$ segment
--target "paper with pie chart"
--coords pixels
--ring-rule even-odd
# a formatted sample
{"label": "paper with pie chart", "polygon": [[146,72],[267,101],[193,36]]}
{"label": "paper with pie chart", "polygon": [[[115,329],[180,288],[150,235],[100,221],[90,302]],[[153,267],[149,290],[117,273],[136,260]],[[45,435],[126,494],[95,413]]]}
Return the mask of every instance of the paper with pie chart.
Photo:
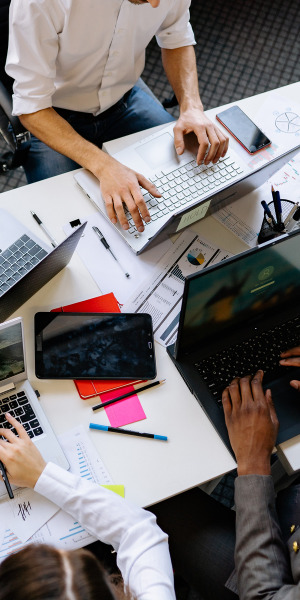
{"label": "paper with pie chart", "polygon": [[185,276],[198,272],[207,267],[223,260],[232,255],[191,231],[187,230],[181,234],[172,247],[161,259],[154,274],[138,288],[128,302],[123,305],[122,312],[146,312],[151,314],[153,323],[154,337],[161,344],[166,346],[174,342],[177,334],[181,306],[184,287]]}
{"label": "paper with pie chart", "polygon": [[281,95],[274,92],[262,105],[255,115],[251,114],[253,119],[270,138],[272,142],[271,147],[257,153],[252,159],[258,161],[264,159],[264,155],[269,156],[276,156],[283,153],[300,145],[300,104],[290,100]]}

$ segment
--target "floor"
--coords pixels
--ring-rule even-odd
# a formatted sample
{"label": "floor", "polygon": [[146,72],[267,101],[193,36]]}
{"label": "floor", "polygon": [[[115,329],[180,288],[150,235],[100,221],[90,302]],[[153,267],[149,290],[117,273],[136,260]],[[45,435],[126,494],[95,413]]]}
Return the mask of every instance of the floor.
{"label": "floor", "polygon": [[[206,109],[292,83],[300,80],[300,19],[299,0],[234,0],[213,0],[191,0],[191,22],[193,26],[197,43],[196,52],[201,98]],[[146,67],[143,74],[144,80],[161,101],[171,96],[172,91],[167,81],[160,63],[160,51],[154,38],[148,47]],[[235,472],[223,477],[213,492],[214,497],[228,506],[232,506]],[[0,192],[26,184],[24,171],[20,168],[7,174],[0,174]],[[176,580],[176,593],[178,600],[203,600],[199,594],[187,588],[183,581]],[[174,116],[178,116],[178,108],[170,109]],[[5,147],[0,139],[0,155]]]}

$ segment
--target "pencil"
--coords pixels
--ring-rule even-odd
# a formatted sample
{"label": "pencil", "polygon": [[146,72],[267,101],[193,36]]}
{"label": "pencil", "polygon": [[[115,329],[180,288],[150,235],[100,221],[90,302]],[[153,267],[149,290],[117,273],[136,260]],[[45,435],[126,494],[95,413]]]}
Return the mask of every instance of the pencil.
{"label": "pencil", "polygon": [[92,410],[95,411],[102,408],[106,406],[108,406],[118,401],[129,397],[133,395],[141,392],[165,382],[167,380],[163,379],[165,380],[157,381],[152,383],[126,393],[113,399],[103,402],[92,407]]}
{"label": "pencil", "polygon": [[2,461],[0,459],[0,473],[2,477],[7,491],[10,499],[14,499],[14,495],[7,476],[6,471],[6,470]]}
{"label": "pencil", "polygon": [[109,426],[90,423],[89,428],[103,431],[123,434],[141,437],[154,439],[163,441],[167,441],[168,440],[167,436],[164,436],[155,434],[147,433],[143,433],[131,430],[124,429],[111,427]]}

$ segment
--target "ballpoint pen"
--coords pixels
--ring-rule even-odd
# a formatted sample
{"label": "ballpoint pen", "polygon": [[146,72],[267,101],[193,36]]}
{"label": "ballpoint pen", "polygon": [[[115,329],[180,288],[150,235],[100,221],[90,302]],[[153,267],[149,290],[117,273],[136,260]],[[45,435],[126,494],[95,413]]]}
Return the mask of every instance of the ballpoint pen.
{"label": "ballpoint pen", "polygon": [[277,223],[277,228],[280,232],[284,229],[284,225],[282,221],[282,208],[280,199],[280,195],[279,191],[275,191],[275,190],[272,184],[272,188],[271,188],[274,205]]}
{"label": "ballpoint pen", "polygon": [[123,267],[111,249],[107,241],[98,227],[94,226],[92,228],[101,242],[105,248],[107,250],[108,250],[114,259],[118,264],[124,273],[127,279],[128,278],[130,277],[130,275]]}
{"label": "ballpoint pen", "polygon": [[45,233],[49,239],[51,243],[51,244],[54,248],[57,246],[57,242],[56,241],[53,237],[49,231],[38,216],[34,211],[30,211],[33,217],[38,224]]}
{"label": "ballpoint pen", "polygon": [[168,440],[167,436],[164,436],[155,434],[138,432],[136,431],[118,428],[111,427],[106,425],[102,425],[91,423],[90,422],[89,427],[89,428],[98,430],[103,431],[124,434],[129,435],[154,439],[163,441],[167,441]]}
{"label": "ballpoint pen", "polygon": [[99,409],[103,408],[121,400],[125,399],[133,395],[134,395],[161,384],[165,382],[165,380],[166,379],[154,382],[133,390],[122,395],[107,401],[103,402],[92,407],[92,410],[95,411]]}
{"label": "ballpoint pen", "polygon": [[299,202],[295,203],[294,203],[291,209],[286,217],[284,221],[284,227],[288,226],[292,220],[295,223],[292,223],[292,227],[298,221],[293,219],[293,218],[296,212],[298,211],[299,207]]}
{"label": "ballpoint pen", "polygon": [[2,461],[0,461],[0,473],[2,477],[7,491],[10,499],[14,499],[14,495],[9,481],[6,472],[6,470]]}

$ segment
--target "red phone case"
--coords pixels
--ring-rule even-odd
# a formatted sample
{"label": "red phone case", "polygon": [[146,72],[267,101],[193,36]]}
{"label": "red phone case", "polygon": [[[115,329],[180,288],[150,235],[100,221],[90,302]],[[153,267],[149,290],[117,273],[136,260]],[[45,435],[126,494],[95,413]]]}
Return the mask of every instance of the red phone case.
{"label": "red phone case", "polygon": [[272,142],[270,140],[270,143],[265,145],[254,152],[250,152],[249,150],[234,134],[224,123],[216,114],[216,118],[234,138],[248,153],[252,156],[257,153],[261,151],[270,146]]}

